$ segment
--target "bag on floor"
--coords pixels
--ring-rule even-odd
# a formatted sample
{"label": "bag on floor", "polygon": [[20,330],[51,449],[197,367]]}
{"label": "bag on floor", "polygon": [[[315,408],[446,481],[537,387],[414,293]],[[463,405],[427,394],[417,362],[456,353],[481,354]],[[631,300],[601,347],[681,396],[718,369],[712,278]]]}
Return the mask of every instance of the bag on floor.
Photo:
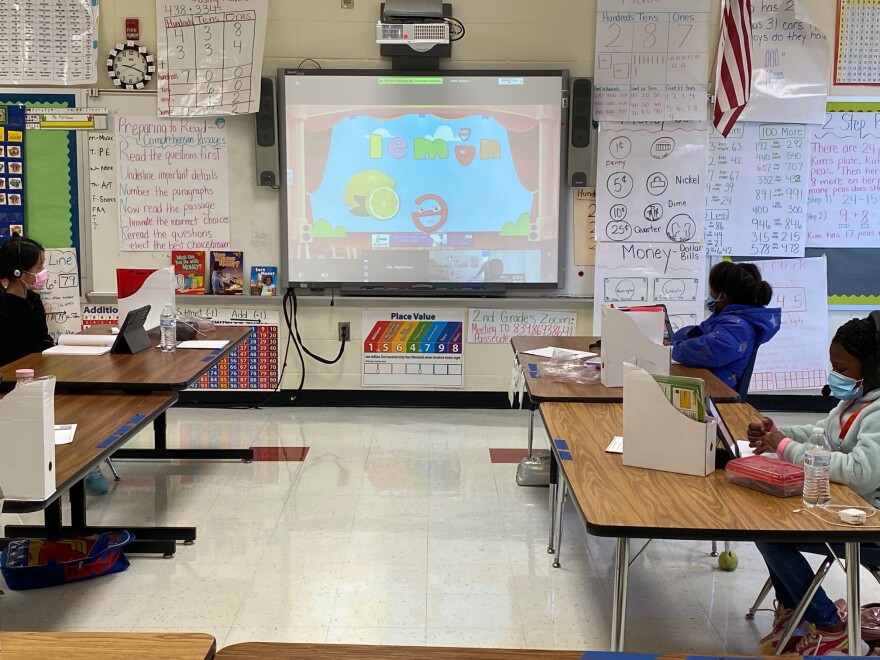
{"label": "bag on floor", "polygon": [[550,450],[541,450],[529,457],[523,458],[518,465],[516,476],[516,483],[521,486],[548,486],[550,481],[550,474],[551,454]]}
{"label": "bag on floor", "polygon": [[123,547],[135,538],[130,532],[121,531],[72,539],[53,540],[37,539],[14,539],[0,554],[0,570],[10,590],[26,590],[54,586],[123,571],[129,567],[129,561],[122,551]]}
{"label": "bag on floor", "polygon": [[[880,641],[880,603],[870,603],[860,607],[861,631],[862,640],[869,644],[872,648],[878,645]],[[845,622],[847,618],[847,605],[846,600],[840,599],[835,602],[841,619]]]}

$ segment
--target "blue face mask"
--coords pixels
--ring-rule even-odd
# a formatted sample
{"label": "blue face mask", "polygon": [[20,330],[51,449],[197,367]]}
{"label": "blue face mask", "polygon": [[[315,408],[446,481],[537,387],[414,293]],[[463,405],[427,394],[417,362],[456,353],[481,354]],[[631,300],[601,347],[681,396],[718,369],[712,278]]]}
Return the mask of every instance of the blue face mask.
{"label": "blue face mask", "polygon": [[711,295],[708,295],[705,304],[708,310],[712,313],[714,313],[716,306],[719,301],[719,299],[711,297]]}
{"label": "blue face mask", "polygon": [[828,383],[830,389],[833,396],[843,401],[850,401],[861,397],[864,389],[861,381],[845,376],[833,371],[829,374]]}

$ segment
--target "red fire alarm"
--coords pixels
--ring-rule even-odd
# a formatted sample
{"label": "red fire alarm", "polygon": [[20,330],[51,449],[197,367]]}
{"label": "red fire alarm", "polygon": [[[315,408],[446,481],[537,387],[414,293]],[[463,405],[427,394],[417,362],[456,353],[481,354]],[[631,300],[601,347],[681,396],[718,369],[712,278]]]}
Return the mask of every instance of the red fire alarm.
{"label": "red fire alarm", "polygon": [[125,26],[126,40],[131,41],[135,41],[139,40],[139,19],[135,18],[125,18]]}

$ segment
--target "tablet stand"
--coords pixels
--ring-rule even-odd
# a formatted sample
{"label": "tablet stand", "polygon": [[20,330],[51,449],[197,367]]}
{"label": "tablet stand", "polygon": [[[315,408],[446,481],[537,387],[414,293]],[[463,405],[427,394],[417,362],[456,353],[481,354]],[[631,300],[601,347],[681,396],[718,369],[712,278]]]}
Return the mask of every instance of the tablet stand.
{"label": "tablet stand", "polygon": [[135,354],[151,347],[152,343],[142,324],[134,327],[130,327],[120,332],[115,341],[111,349],[111,353],[116,354]]}

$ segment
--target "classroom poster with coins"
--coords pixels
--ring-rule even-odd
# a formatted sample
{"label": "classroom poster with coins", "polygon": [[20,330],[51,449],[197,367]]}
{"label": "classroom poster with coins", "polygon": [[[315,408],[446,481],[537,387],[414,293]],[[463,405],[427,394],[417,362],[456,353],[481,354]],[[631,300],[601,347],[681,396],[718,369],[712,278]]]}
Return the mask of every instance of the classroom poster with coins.
{"label": "classroom poster with coins", "polygon": [[0,106],[0,241],[14,234],[25,236],[24,210],[25,206],[25,177],[24,173],[25,153],[25,107],[17,105]]}
{"label": "classroom poster with coins", "polygon": [[460,311],[432,310],[402,307],[393,309],[364,309],[362,316],[363,339],[362,386],[391,387],[397,386],[440,387],[463,387],[464,312]]}
{"label": "classroom poster with coins", "polygon": [[[602,123],[599,132],[596,205],[596,231],[597,245],[594,297],[598,309],[602,304],[635,305],[666,304],[674,328],[700,322],[704,313],[706,258],[704,239],[708,130],[705,122],[653,122],[632,124]],[[601,313],[594,315],[594,334],[601,334]]]}

